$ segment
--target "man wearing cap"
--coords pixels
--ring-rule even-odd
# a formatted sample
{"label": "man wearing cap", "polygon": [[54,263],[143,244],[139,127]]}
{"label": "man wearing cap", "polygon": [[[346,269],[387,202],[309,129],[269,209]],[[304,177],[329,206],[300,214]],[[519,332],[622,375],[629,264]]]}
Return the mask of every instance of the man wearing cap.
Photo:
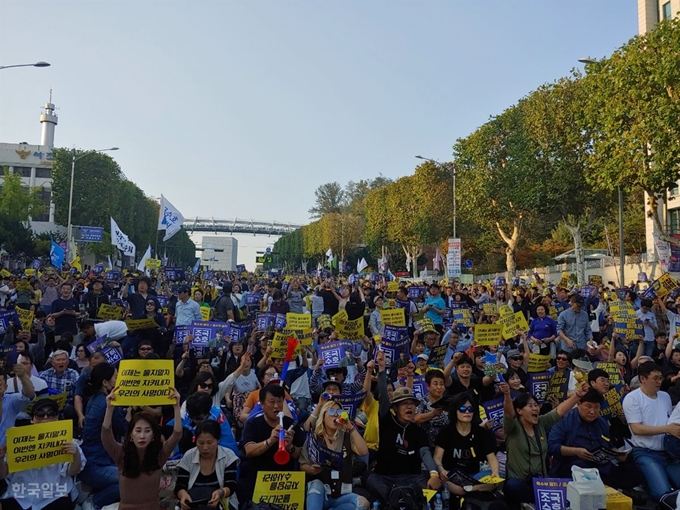
{"label": "man wearing cap", "polygon": [[202,316],[199,304],[190,298],[190,289],[189,285],[181,284],[178,290],[179,299],[175,307],[175,320],[176,326],[191,326],[194,321],[202,321]]}
{"label": "man wearing cap", "polygon": [[582,296],[575,294],[570,299],[570,308],[559,314],[558,318],[557,331],[560,341],[559,350],[569,352],[577,348],[586,350],[588,341],[592,340],[593,336],[588,313],[583,309],[584,301]]}
{"label": "man wearing cap", "polygon": [[[377,453],[377,462],[374,472],[368,476],[366,485],[371,494],[382,501],[387,501],[391,488],[395,485],[405,485],[414,484],[418,487],[439,490],[441,482],[429,448],[429,444],[426,432],[413,422],[416,407],[419,402],[410,388],[402,387],[395,389],[391,402],[388,396],[385,355],[380,351],[377,355],[377,362],[379,369],[378,379],[379,403],[379,443],[381,447]],[[424,464],[429,473],[429,478],[421,472],[421,464]]]}
{"label": "man wearing cap", "polygon": [[[73,508],[77,492],[73,494],[75,483],[74,477],[81,472],[86,463],[85,457],[80,447],[71,440],[63,443],[63,452],[73,456],[73,460],[25,470],[9,474],[7,463],[4,456],[0,462],[0,479],[7,479],[8,484],[7,491],[1,501],[2,507],[7,510],[28,508],[39,509],[47,507],[59,509]],[[57,402],[48,398],[44,398],[36,401],[33,406],[31,424],[40,424],[58,421],[58,406]],[[33,486],[37,486],[37,490],[30,490]]]}

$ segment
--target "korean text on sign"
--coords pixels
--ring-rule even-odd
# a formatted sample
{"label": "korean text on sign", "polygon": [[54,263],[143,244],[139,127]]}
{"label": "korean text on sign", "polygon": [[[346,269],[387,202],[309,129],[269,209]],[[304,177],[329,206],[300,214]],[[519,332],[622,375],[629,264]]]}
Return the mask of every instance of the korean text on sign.
{"label": "korean text on sign", "polygon": [[173,360],[121,360],[117,381],[118,388],[113,405],[122,406],[174,405],[171,388],[175,388]]}

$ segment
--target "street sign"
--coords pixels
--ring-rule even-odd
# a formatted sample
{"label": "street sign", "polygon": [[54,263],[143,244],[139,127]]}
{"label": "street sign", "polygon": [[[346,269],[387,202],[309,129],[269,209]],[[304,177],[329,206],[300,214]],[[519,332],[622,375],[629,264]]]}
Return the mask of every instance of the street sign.
{"label": "street sign", "polygon": [[104,230],[100,227],[78,226],[73,227],[73,232],[74,238],[76,242],[102,242]]}

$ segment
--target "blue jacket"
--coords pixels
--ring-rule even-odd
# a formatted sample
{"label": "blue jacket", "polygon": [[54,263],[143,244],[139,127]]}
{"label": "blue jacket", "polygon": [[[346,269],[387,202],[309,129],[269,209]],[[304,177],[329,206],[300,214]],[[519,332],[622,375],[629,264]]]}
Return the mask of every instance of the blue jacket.
{"label": "blue jacket", "polygon": [[[230,424],[226,417],[219,408],[213,406],[210,411],[209,415],[206,419],[217,421],[220,425],[221,431],[221,437],[218,444],[229,449],[237,455],[239,455],[239,451],[237,443],[232,433]],[[196,427],[192,425],[191,420],[188,416],[182,417],[182,424],[183,428],[189,431],[193,434]],[[173,456],[180,454],[179,445],[176,445]],[[167,422],[168,427],[172,427],[174,424],[174,419]]]}

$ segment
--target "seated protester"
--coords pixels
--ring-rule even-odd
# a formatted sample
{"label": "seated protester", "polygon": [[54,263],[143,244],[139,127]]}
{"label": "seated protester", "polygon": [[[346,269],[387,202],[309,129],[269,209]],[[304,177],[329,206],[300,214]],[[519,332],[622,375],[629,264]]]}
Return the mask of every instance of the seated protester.
{"label": "seated protester", "polygon": [[324,382],[322,387],[323,391],[319,398],[318,404],[316,404],[312,407],[312,411],[309,417],[304,424],[303,428],[306,432],[310,432],[314,430],[319,416],[319,411],[330,399],[329,397],[341,395],[341,384],[333,378]]}
{"label": "seated protester", "polygon": [[445,395],[446,391],[444,374],[441,370],[433,369],[428,372],[425,376],[425,382],[428,392],[426,396],[421,399],[415,411],[414,422],[418,425],[426,432],[430,448],[433,449],[435,444],[435,440],[441,429],[450,423],[448,408],[449,406]]}
{"label": "seated protester", "polygon": [[7,394],[7,373],[0,369],[0,446],[6,445],[6,432],[8,428],[14,427],[17,416],[23,411],[35,396],[34,388],[31,380],[30,373],[23,364],[17,364],[14,368],[14,373],[17,380],[16,384],[21,385],[21,392]]}
{"label": "seated protester", "polygon": [[89,366],[82,370],[79,378],[77,382],[74,397],[74,408],[75,412],[78,417],[78,426],[81,431],[83,428],[85,417],[85,413],[88,397],[85,393],[87,383],[90,379],[92,369],[99,364],[107,362],[105,356],[100,352],[96,352],[89,357]]}
{"label": "seated protester", "polygon": [[[48,394],[48,386],[44,379],[37,376],[33,375],[34,363],[33,364],[34,359],[33,354],[29,351],[25,351],[17,356],[17,364],[22,364],[29,375],[34,389],[35,395],[41,396]],[[15,375],[7,380],[7,389],[5,393],[9,394],[21,392],[23,387],[21,381],[17,375],[16,370],[13,370]]]}
{"label": "seated protester", "polygon": [[428,366],[429,355],[422,353],[416,356],[413,360],[413,363],[415,363],[415,375],[425,375],[430,369]]}
{"label": "seated protester", "polygon": [[[238,447],[231,430],[230,424],[223,412],[219,408],[212,405],[212,398],[207,392],[198,391],[189,396],[186,402],[186,416],[181,417],[183,432],[183,436],[175,450],[175,454],[184,453],[194,446],[195,436],[195,429],[198,424],[207,419],[216,421],[220,426],[222,431],[220,441],[220,445],[229,449],[238,454]],[[175,418],[167,422],[167,427],[174,427]]]}
{"label": "seated protester", "polygon": [[[344,421],[340,418],[343,411],[342,405],[328,400],[318,411],[319,417],[314,428],[305,441],[300,458],[300,467],[307,475],[307,489],[306,494],[307,508],[321,510],[341,508],[363,509],[368,510],[369,502],[363,497],[352,492],[352,475],[353,456],[368,456],[368,447],[351,420]],[[337,457],[321,457],[317,444],[336,453]]]}
{"label": "seated protester", "polygon": [[669,393],[673,402],[676,403],[680,400],[680,383],[677,382],[680,380],[680,349],[675,348],[675,349],[670,350],[669,355],[662,366],[663,373],[665,378],[663,383],[661,389]]}
{"label": "seated protester", "polygon": [[482,484],[458,485],[450,480],[452,474],[457,471],[472,477],[480,472],[480,463],[486,461],[491,471],[491,476],[499,477],[499,464],[495,454],[495,440],[491,431],[478,425],[473,425],[474,411],[473,405],[467,394],[460,394],[453,398],[450,406],[452,421],[440,430],[435,440],[434,459],[440,478],[451,495],[450,509],[457,510],[460,506],[461,498],[467,503],[476,504],[494,502],[487,508],[495,510],[502,510],[507,508],[500,496],[494,493],[498,484]]}
{"label": "seated protester", "polygon": [[[208,393],[212,398],[212,403],[213,407],[220,408],[220,400],[217,399],[218,395],[218,385],[215,376],[209,372],[201,372],[196,375],[189,388],[189,396],[198,392]],[[183,419],[186,415],[186,399],[181,406],[181,416]]]}
{"label": "seated protester", "polygon": [[52,367],[39,373],[39,377],[43,379],[47,384],[48,388],[59,393],[66,393],[67,397],[66,401],[67,405],[72,405],[75,394],[75,388],[79,375],[77,371],[68,367],[69,363],[69,353],[64,350],[57,350],[52,353],[51,360]]}
{"label": "seated protester", "polygon": [[119,510],[128,510],[157,509],[159,505],[157,490],[148,490],[152,488],[157,489],[160,485],[160,480],[163,466],[172,454],[173,450],[182,437],[182,428],[180,418],[180,394],[173,388],[169,388],[173,393],[175,423],[172,434],[164,441],[161,434],[161,429],[155,417],[147,412],[136,412],[130,421],[122,444],[116,441],[112,428],[112,421],[114,410],[113,403],[116,398],[115,391],[110,392],[106,398],[107,406],[101,430],[101,440],[104,447],[115,463],[119,472],[120,500]]}
{"label": "seated protester", "polygon": [[551,477],[562,478],[571,478],[571,467],[575,465],[584,468],[597,468],[605,485],[620,489],[626,489],[638,486],[643,482],[642,475],[636,468],[632,458],[623,453],[616,457],[617,464],[612,463],[613,458],[607,459],[603,462],[599,462],[594,455],[598,449],[612,450],[615,446],[609,441],[610,429],[608,422],[599,414],[603,399],[602,394],[592,387],[580,400],[576,407],[567,413],[563,419],[549,430],[548,453],[553,456],[553,462],[549,473]]}
{"label": "seated protester", "polygon": [[[375,368],[375,362],[371,360],[366,364],[367,374],[364,380],[364,385],[363,390],[367,395],[358,410],[354,420],[355,425],[357,426],[367,444],[369,451],[369,465],[372,464],[378,449],[379,443],[379,404],[371,392],[372,378]],[[391,400],[394,390],[394,385],[388,381],[387,388],[388,398]]]}
{"label": "seated protester", "polygon": [[470,348],[471,342],[469,341],[462,341],[460,333],[456,327],[452,326],[444,335],[442,341],[442,345],[448,345],[448,346],[443,363],[444,368],[449,364],[456,353],[461,353],[461,355]]}
{"label": "seated protester", "polygon": [[[607,436],[614,448],[618,448],[623,447],[625,443],[625,439],[630,439],[631,435],[627,424],[625,421],[625,414],[621,408],[620,414],[610,416],[604,420],[608,422],[610,430]],[[595,390],[603,397],[611,389],[609,374],[602,369],[592,369],[588,374],[588,382],[591,388]]]}
{"label": "seated protester", "polygon": [[584,382],[577,391],[546,415],[539,416],[539,406],[534,396],[528,393],[519,395],[513,401],[508,383],[500,383],[499,388],[504,395],[504,417],[503,426],[506,437],[507,454],[506,479],[503,490],[507,502],[512,509],[519,508],[521,503],[534,503],[534,494],[532,486],[532,477],[546,478],[548,474],[547,461],[548,444],[546,431],[556,424],[588,391],[588,385]]}
{"label": "seated protester", "polygon": [[[218,423],[213,420],[207,420],[200,423],[196,428],[196,446],[185,453],[180,462],[174,492],[179,502],[181,510],[191,510],[190,503],[204,499],[209,499],[207,506],[218,507],[223,510],[236,510],[238,506],[238,501],[235,494],[237,486],[237,471],[240,461],[237,455],[231,450],[219,445],[221,437],[221,428]],[[219,502],[229,499],[229,508]]]}
{"label": "seated protester", "polygon": [[[374,472],[370,474],[366,482],[366,487],[374,497],[383,502],[387,502],[393,485],[411,485],[438,490],[442,484],[432,457],[426,433],[412,421],[419,401],[414,397],[411,389],[403,387],[398,388],[394,391],[392,400],[388,400],[385,356],[383,351],[377,353],[377,363],[379,368],[378,387],[380,401],[379,416],[379,440],[382,447],[377,453],[377,460]],[[429,472],[429,479],[421,470],[422,463]]]}
{"label": "seated protester", "polygon": [[[462,353],[457,353],[446,367],[444,373],[446,379],[447,393],[452,396],[462,393],[468,393],[474,401],[474,405],[477,410],[480,400],[480,396],[485,386],[491,386],[496,379],[485,375],[482,379],[473,376],[472,371],[474,362],[466,355]],[[455,363],[455,378],[451,378],[451,372]],[[478,416],[478,411],[475,415]]]}
{"label": "seated protester", "polygon": [[[528,376],[527,367],[530,354],[526,347],[523,352],[517,349],[511,349],[506,353],[506,357],[508,368],[512,368],[520,378],[522,385],[526,387],[528,383]],[[526,336],[522,335],[522,344],[526,346]]]}
{"label": "seated protester", "polygon": [[290,461],[284,465],[277,464],[274,460],[274,456],[278,449],[280,424],[279,415],[285,405],[284,398],[284,389],[280,386],[270,384],[263,387],[260,391],[260,400],[264,413],[260,416],[251,419],[245,424],[241,441],[241,445],[246,454],[243,460],[237,492],[239,500],[243,502],[251,501],[258,471],[291,471],[295,469],[295,462],[299,458],[304,441],[304,434],[301,428],[297,426],[291,418],[283,416],[283,428],[285,432],[285,448],[290,454]]}
{"label": "seated protester", "polygon": [[641,387],[629,393],[623,401],[623,407],[632,435],[630,442],[633,446],[632,455],[636,464],[645,476],[651,497],[657,501],[667,494],[680,487],[680,461],[672,458],[664,448],[664,434],[680,437],[680,423],[668,423],[672,410],[671,400],[668,394],[660,390],[663,379],[661,368],[653,362],[644,362],[638,368],[638,375]]}
{"label": "seated protester", "polygon": [[[167,334],[167,322],[159,302],[155,297],[149,296],[145,302],[145,312],[140,316],[132,317],[135,319],[144,319],[148,318],[153,319],[156,323],[157,327],[153,328],[148,328],[136,331],[135,336],[138,341],[145,340],[149,341],[154,348],[154,352],[163,359],[171,358],[174,347]],[[170,349],[170,356],[168,356],[169,352]]]}
{"label": "seated protester", "polygon": [[[120,498],[118,468],[104,447],[101,440],[101,431],[107,409],[106,397],[116,386],[117,370],[111,365],[105,362],[95,366],[90,373],[90,379],[87,383],[85,392],[89,397],[86,408],[81,447],[87,459],[87,463],[80,475],[82,482],[93,488],[92,503],[96,509],[118,502]],[[121,437],[125,435],[130,417],[122,407],[116,407],[111,418],[111,424],[115,437]]]}
{"label": "seated protester", "polygon": [[[362,361],[358,358],[357,363],[358,375],[355,381],[348,381],[347,376],[348,372],[346,367],[329,368],[325,374],[325,381],[333,377],[342,385],[342,394],[355,394],[361,391],[363,385],[363,381],[366,374],[366,370]],[[318,394],[322,392],[322,381],[324,380],[322,372],[323,362],[323,358],[320,358],[310,378],[309,385],[310,391],[314,394]]]}
{"label": "seated protester", "polygon": [[[238,418],[244,425],[247,420],[255,416],[261,415],[263,411],[259,401],[259,390],[255,390],[248,395],[240,415]],[[276,370],[273,366],[268,366],[261,370],[262,386],[269,384],[273,384],[280,385],[281,381]],[[297,416],[292,398],[286,390],[285,395],[285,401],[287,405],[283,407],[284,416],[290,416],[293,420],[297,420]]]}
{"label": "seated protester", "polygon": [[[485,357],[488,353],[483,347],[477,346],[470,350],[470,355],[473,362],[473,367],[472,372],[473,376],[479,379],[483,379],[486,375],[484,371],[486,364]],[[494,398],[495,392],[495,387],[493,384],[488,386],[482,386],[479,396],[479,400],[482,402],[488,401]],[[501,359],[504,357],[496,352],[496,360]]]}
{"label": "seated protester", "polygon": [[[4,456],[0,462],[0,479],[7,479],[7,491],[0,501],[3,510],[72,510],[75,506],[75,500],[79,492],[75,489],[74,477],[82,470],[87,461],[80,447],[72,441],[63,443],[63,452],[72,455],[74,460],[21,471],[9,474],[6,460]],[[35,402],[32,411],[31,424],[37,424],[48,423],[57,421],[59,412],[57,402],[46,397]],[[48,486],[51,490],[30,490],[35,483],[41,487]]]}
{"label": "seated protester", "polygon": [[74,360],[76,363],[79,374],[82,374],[83,369],[89,368],[90,352],[87,347],[87,342],[82,342],[76,346],[76,355]]}

